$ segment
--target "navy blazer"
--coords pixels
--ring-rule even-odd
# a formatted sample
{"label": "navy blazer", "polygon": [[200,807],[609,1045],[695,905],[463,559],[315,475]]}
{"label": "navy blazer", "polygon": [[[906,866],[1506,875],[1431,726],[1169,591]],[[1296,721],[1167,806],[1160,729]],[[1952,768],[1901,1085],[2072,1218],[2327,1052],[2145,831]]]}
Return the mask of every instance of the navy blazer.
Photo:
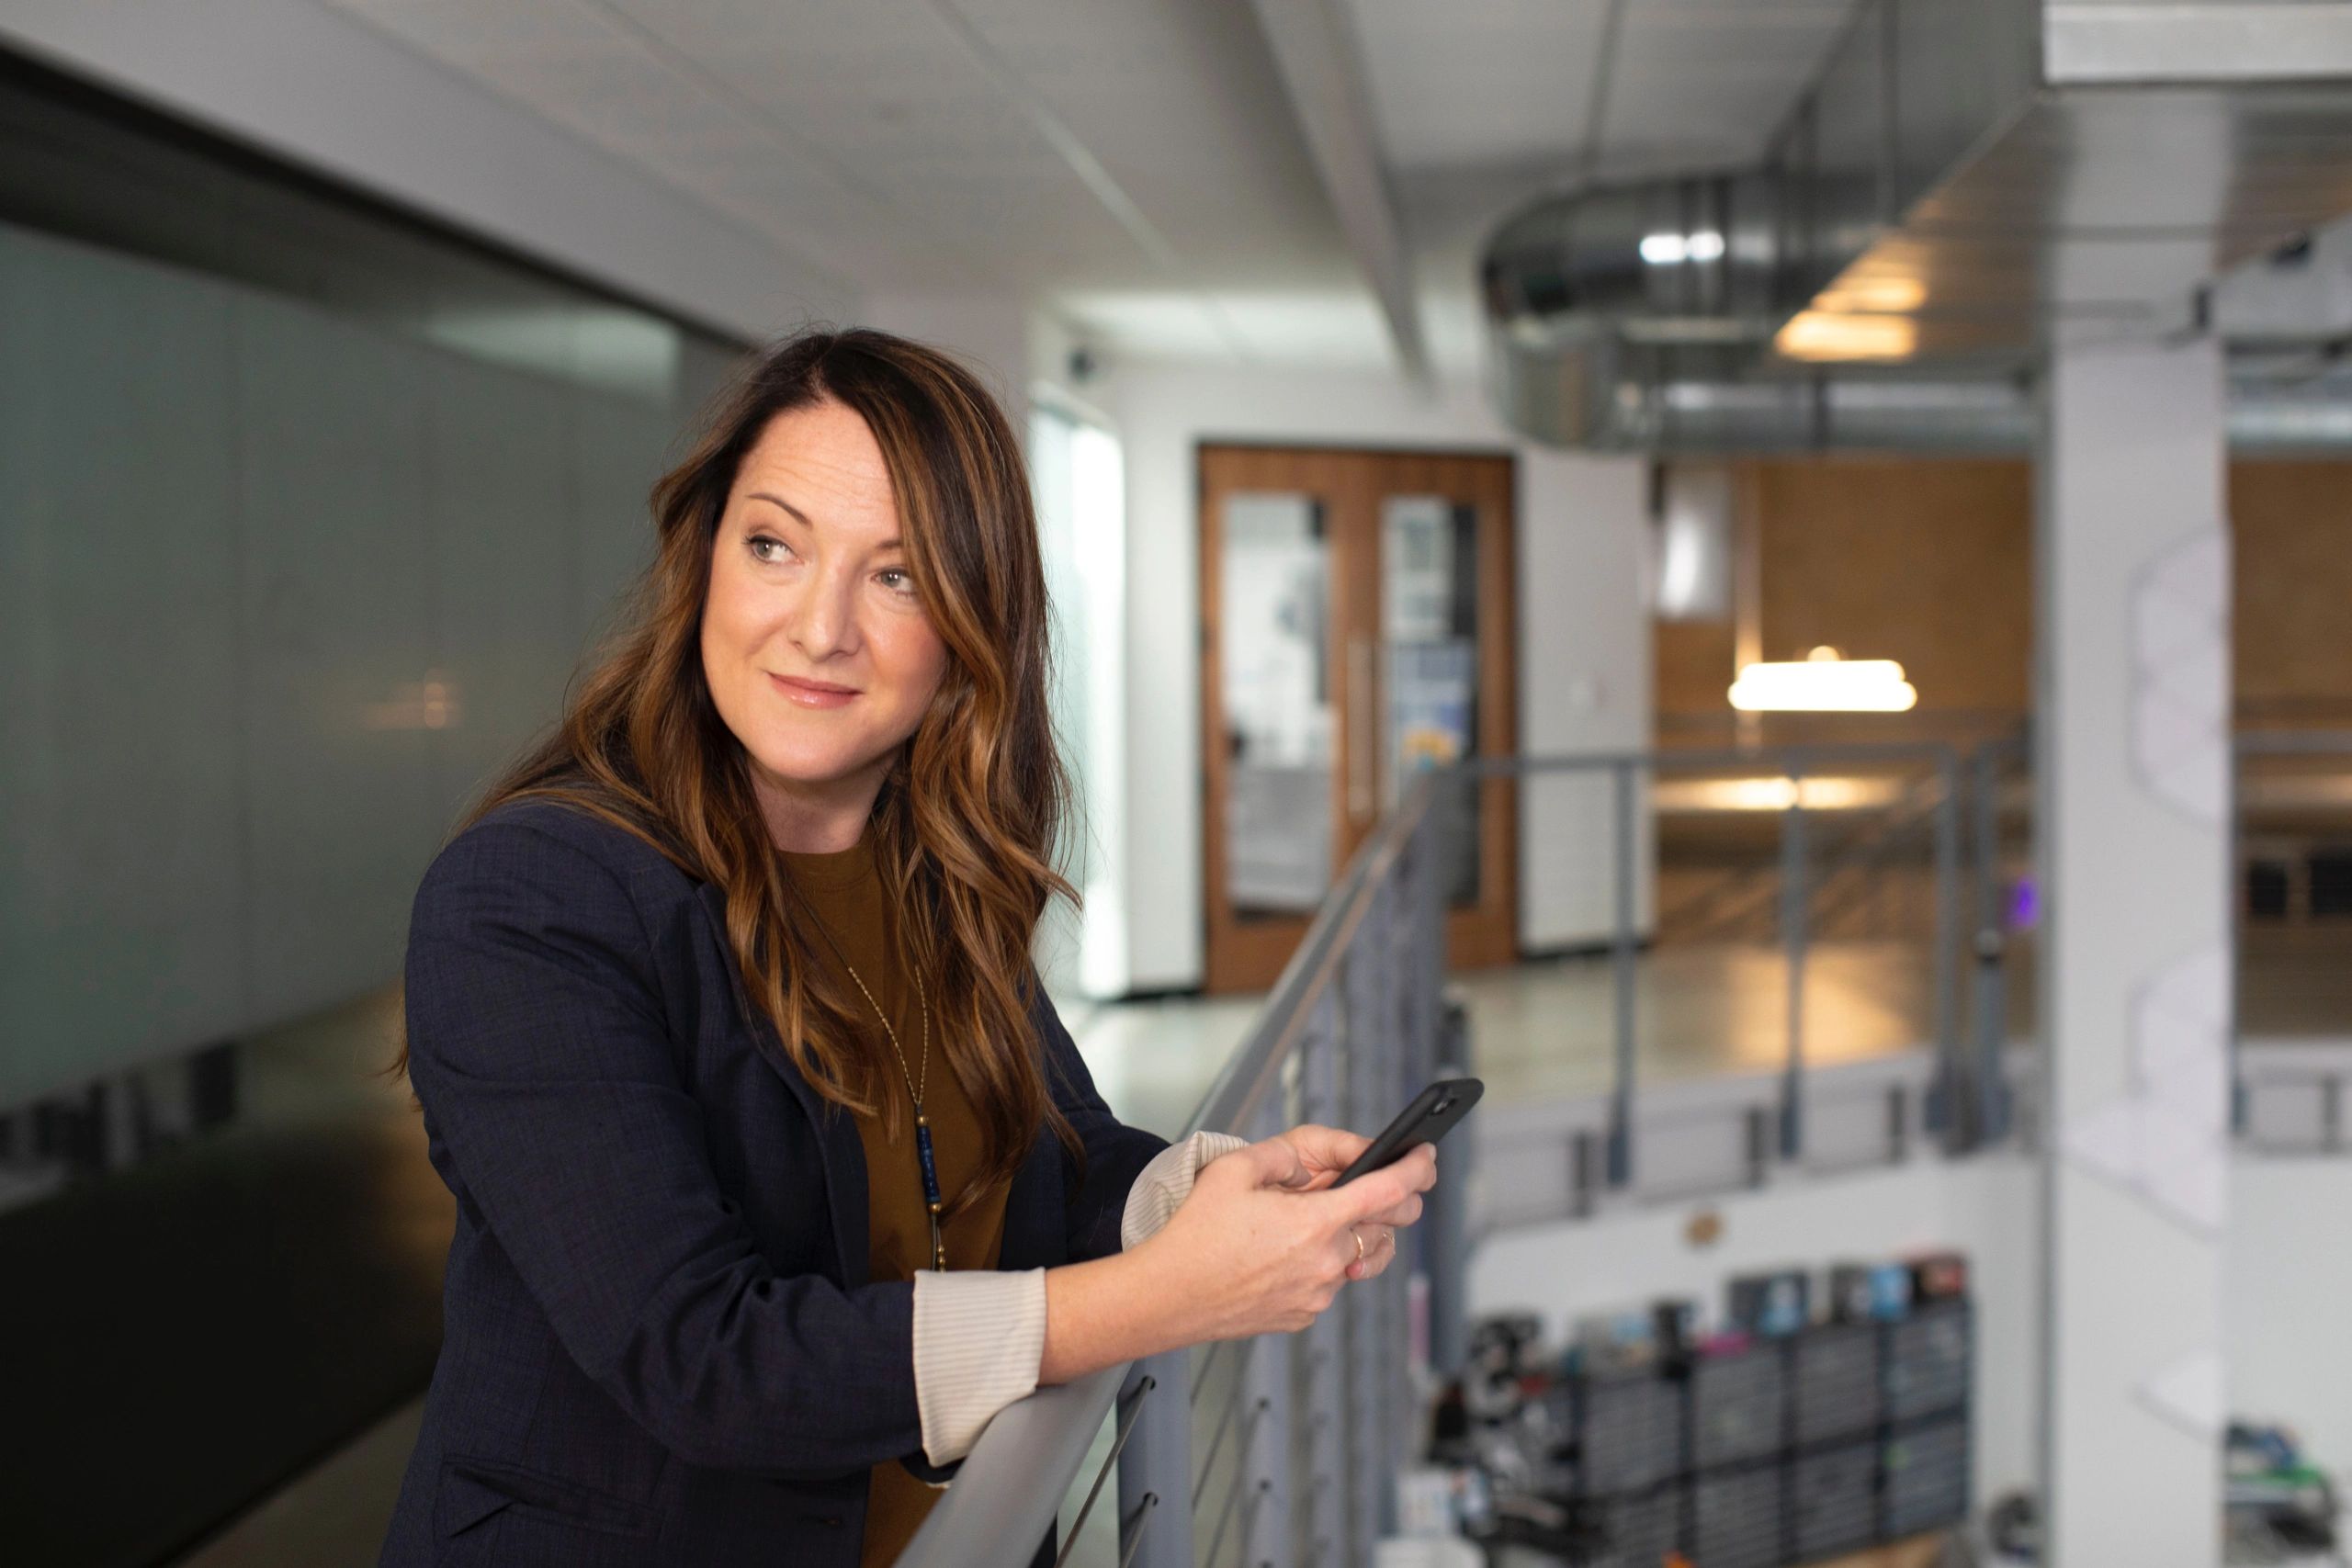
{"label": "navy blazer", "polygon": [[[446,1281],[444,1340],[380,1562],[388,1568],[468,1564],[594,1568],[854,1567],[861,1550],[868,1466],[897,1459],[928,1480],[953,1473],[923,1461],[913,1373],[910,1281],[870,1281],[865,1159],[854,1121],[816,1095],[741,987],[724,933],[723,897],[634,836],[560,803],[537,800],[503,804],[449,842],[425,874],[413,904],[405,971],[411,1080],[423,1104],[431,1161],[458,1201]],[[1083,1140],[1085,1174],[1042,1125],[1007,1194],[1000,1269],[1047,1266],[1118,1252],[1125,1194],[1164,1139],[1119,1123],[1103,1102],[1033,968],[1029,1009],[1056,1101]]]}

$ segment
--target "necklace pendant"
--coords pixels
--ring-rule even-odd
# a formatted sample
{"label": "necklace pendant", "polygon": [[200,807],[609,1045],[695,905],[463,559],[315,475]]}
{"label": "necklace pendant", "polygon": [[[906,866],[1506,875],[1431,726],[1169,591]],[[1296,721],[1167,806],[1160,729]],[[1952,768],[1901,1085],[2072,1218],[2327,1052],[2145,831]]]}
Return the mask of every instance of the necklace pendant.
{"label": "necklace pendant", "polygon": [[935,1214],[942,1199],[930,1130],[927,1123],[919,1118],[915,1132],[916,1142],[926,1201]]}
{"label": "necklace pendant", "polygon": [[930,1130],[926,1119],[918,1112],[915,1135],[926,1202],[927,1216],[930,1228],[933,1268],[941,1271],[946,1269],[941,1226],[941,1218],[943,1203]]}

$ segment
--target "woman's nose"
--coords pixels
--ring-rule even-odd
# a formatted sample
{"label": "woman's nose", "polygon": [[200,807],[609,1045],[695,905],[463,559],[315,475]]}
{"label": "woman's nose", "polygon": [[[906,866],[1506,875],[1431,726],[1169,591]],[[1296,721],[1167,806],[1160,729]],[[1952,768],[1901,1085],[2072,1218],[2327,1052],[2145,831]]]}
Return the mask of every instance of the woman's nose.
{"label": "woman's nose", "polygon": [[795,644],[812,659],[852,648],[855,635],[852,586],[845,573],[825,571],[813,574],[803,585],[788,613],[786,630]]}

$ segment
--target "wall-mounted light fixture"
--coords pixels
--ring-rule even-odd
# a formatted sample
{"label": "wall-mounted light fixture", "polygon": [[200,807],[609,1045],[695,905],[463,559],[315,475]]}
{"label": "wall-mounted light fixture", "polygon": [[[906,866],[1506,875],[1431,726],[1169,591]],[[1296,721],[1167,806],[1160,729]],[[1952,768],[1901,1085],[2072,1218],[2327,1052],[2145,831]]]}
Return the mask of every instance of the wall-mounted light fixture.
{"label": "wall-mounted light fixture", "polygon": [[1905,679],[1902,665],[1893,660],[1847,660],[1833,648],[1815,648],[1804,661],[1752,663],[1744,667],[1728,693],[1732,705],[1742,711],[1906,712],[1917,705],[1917,692]]}

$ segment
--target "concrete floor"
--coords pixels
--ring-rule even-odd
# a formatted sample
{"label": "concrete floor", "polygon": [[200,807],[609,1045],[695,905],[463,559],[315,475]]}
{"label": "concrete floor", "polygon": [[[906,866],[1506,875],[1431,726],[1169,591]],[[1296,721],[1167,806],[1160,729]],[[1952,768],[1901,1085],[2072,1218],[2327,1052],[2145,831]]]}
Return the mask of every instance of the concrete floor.
{"label": "concrete floor", "polygon": [[374,1564],[424,1414],[422,1393],[363,1433],[297,1481],[253,1510],[206,1546],[182,1560],[181,1568],[355,1568]]}
{"label": "concrete floor", "polygon": [[187,1551],[236,1498],[261,1500],[421,1389],[439,1349],[441,1276],[456,1205],[430,1167],[405,1088],[368,1075],[390,1056],[389,993],[380,993],[238,1043],[234,1120],[0,1214],[0,1344],[7,1345],[6,1418],[0,1425],[0,1561],[96,1568],[143,1568]]}

